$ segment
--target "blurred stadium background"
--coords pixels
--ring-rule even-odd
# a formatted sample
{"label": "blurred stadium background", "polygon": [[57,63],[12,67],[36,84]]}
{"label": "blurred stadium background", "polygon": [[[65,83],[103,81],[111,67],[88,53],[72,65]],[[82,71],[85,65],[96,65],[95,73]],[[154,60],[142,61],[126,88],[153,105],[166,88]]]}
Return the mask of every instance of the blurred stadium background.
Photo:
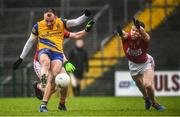
{"label": "blurred stadium background", "polygon": [[[85,75],[82,85],[81,96],[113,96],[121,94],[121,86],[127,89],[134,86],[131,80],[126,80],[126,76],[129,74],[123,71],[128,71],[127,61],[123,53],[121,42],[113,33],[116,25],[122,25],[126,31],[131,27],[133,16],[143,21],[146,25],[146,30],[149,32],[152,39],[150,45],[150,49],[149,53],[154,57],[156,64],[156,71],[161,71],[156,73],[156,91],[165,96],[172,95],[180,96],[180,52],[179,54],[180,46],[180,19],[179,21],[180,13],[180,0],[105,0],[52,0],[0,0],[0,55],[0,97],[32,97],[34,92],[32,85],[32,82],[37,79],[33,70],[32,64],[34,49],[33,48],[26,58],[20,69],[16,71],[12,71],[12,65],[15,60],[17,60],[30,33],[34,23],[42,19],[42,12],[44,8],[51,7],[56,9],[60,17],[69,19],[71,18],[75,18],[81,15],[84,8],[88,8],[92,11],[94,19],[96,19],[96,23],[92,31],[85,39],[85,47],[89,53],[89,61],[90,67],[89,72]],[[74,47],[74,41],[65,41],[64,48],[67,55],[68,51]],[[77,31],[83,29],[85,24],[77,28],[74,28],[70,31]],[[124,74],[124,76],[120,75]]]}

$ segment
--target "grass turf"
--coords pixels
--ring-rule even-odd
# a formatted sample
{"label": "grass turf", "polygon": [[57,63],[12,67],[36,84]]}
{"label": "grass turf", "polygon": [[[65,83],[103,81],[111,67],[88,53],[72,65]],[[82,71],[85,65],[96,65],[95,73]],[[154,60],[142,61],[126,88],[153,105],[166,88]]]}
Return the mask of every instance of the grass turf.
{"label": "grass turf", "polygon": [[159,102],[167,107],[167,110],[163,111],[156,111],[156,110],[152,108],[148,111],[147,112],[144,108],[144,102],[142,98],[140,97],[75,97],[70,97],[72,98],[68,98],[68,100],[66,104],[69,111],[65,112],[57,110],[58,103],[58,99],[56,98],[52,98],[49,103],[48,106],[49,112],[47,113],[42,113],[38,112],[39,106],[42,102],[34,98],[0,98],[0,116],[52,116],[104,116],[129,116],[127,115],[134,116],[147,116],[145,115],[152,116],[175,116],[180,115],[180,97],[158,97]]}

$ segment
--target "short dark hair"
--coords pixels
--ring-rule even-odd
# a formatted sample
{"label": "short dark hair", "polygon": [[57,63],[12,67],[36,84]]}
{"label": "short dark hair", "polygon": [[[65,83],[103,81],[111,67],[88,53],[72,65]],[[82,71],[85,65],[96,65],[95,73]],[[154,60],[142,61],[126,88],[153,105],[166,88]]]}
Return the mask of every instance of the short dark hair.
{"label": "short dark hair", "polygon": [[145,26],[144,22],[140,21],[139,22],[140,26],[144,28],[145,28]]}
{"label": "short dark hair", "polygon": [[51,12],[56,15],[56,11],[52,8],[48,8],[44,10],[44,14],[48,12]]}

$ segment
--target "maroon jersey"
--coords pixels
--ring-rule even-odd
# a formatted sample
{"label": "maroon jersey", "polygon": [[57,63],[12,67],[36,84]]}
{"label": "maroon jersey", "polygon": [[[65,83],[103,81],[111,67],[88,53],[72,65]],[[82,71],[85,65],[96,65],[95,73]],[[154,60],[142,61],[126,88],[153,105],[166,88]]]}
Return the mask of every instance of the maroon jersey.
{"label": "maroon jersey", "polygon": [[[36,50],[34,57],[35,58],[33,59],[38,61],[38,44]],[[65,38],[69,38],[70,32],[66,30],[64,32],[64,36]]]}
{"label": "maroon jersey", "polygon": [[123,44],[123,48],[126,55],[129,60],[135,63],[145,63],[147,60],[148,59],[147,54],[148,46],[148,42],[145,42],[143,39],[139,38],[135,40],[133,40],[131,39],[131,35],[132,34],[128,33],[127,37],[128,38],[122,41]]}

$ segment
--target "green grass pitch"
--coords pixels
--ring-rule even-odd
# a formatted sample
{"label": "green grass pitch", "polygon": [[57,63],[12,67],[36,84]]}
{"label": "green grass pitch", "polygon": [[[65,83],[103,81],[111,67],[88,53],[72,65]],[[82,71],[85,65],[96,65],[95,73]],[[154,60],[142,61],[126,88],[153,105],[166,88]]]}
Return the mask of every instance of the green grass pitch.
{"label": "green grass pitch", "polygon": [[156,110],[152,108],[148,111],[144,110],[144,102],[142,98],[140,97],[69,97],[67,101],[67,105],[68,111],[66,112],[59,111],[57,108],[58,104],[58,98],[52,98],[49,103],[48,106],[49,112],[47,113],[42,113],[38,112],[39,106],[42,102],[35,98],[0,98],[0,116],[148,116],[175,116],[180,115],[180,97],[158,97],[159,102],[167,107],[167,110],[163,111],[156,111]]}

